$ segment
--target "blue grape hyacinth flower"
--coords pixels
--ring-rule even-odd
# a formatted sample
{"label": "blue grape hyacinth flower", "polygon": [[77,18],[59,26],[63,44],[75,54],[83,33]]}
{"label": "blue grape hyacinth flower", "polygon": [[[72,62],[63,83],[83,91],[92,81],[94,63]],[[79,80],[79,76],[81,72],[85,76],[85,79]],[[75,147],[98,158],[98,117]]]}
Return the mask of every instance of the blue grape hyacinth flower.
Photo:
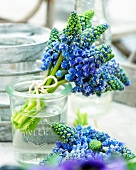
{"label": "blue grape hyacinth flower", "polygon": [[[67,126],[67,125],[53,122],[52,124],[52,128],[55,134],[57,134],[61,140],[61,141],[56,142],[56,146],[53,148],[52,152],[60,157],[58,164],[59,162],[59,164],[67,160],[73,160],[80,159],[84,161],[87,160],[96,160],[98,159],[105,162],[112,156],[117,155],[129,160],[135,157],[136,157],[136,156],[130,149],[126,147],[125,143],[119,141],[110,137],[107,133],[101,132],[94,129],[91,126],[83,127],[80,125],[76,126],[75,128]],[[51,155],[49,154],[46,159],[50,158]],[[46,165],[46,160],[45,163]]]}

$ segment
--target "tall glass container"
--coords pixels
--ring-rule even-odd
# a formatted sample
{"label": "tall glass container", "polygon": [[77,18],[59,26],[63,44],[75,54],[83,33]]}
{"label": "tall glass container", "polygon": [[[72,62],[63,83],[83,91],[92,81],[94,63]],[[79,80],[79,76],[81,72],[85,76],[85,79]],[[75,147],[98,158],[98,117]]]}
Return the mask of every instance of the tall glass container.
{"label": "tall glass container", "polygon": [[[10,97],[11,110],[12,114],[13,143],[13,147],[16,160],[21,163],[32,164],[37,164],[45,158],[46,154],[50,153],[55,145],[56,140],[58,139],[56,135],[52,132],[51,126],[52,122],[66,123],[67,117],[67,111],[68,95],[72,89],[70,84],[61,85],[54,93],[40,94],[29,94],[27,93],[32,81],[39,82],[43,80],[43,76],[33,76],[35,77],[22,78],[15,81],[10,84],[6,89],[6,90]],[[40,103],[38,107],[37,106],[38,103]],[[30,125],[28,130],[28,125]],[[27,107],[25,106],[27,103]]]}
{"label": "tall glass container", "polygon": [[[70,101],[72,112],[76,113],[79,108],[81,112],[82,113],[87,113],[89,118],[89,122],[91,122],[92,118],[97,118],[102,115],[106,113],[107,113],[110,108],[112,99],[112,93],[108,92],[110,93],[103,94],[101,97],[95,96],[84,97],[84,96],[79,94],[73,95],[71,95],[71,103]],[[92,10],[94,11],[94,15],[91,21],[92,22],[92,26],[96,26],[101,24],[108,23],[107,19],[106,10],[107,4],[107,0],[75,0],[75,9],[79,14],[86,11],[87,10]],[[101,36],[95,43],[96,46],[104,43],[108,45],[112,44],[111,43],[111,35],[110,26]]]}

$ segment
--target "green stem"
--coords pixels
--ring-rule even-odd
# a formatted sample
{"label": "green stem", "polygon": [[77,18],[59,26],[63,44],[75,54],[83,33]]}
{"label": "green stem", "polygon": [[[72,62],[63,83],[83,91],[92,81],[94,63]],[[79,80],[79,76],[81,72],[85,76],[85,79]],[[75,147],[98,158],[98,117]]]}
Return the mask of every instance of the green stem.
{"label": "green stem", "polygon": [[[27,112],[27,110],[29,110],[32,109],[35,106],[36,102],[32,102],[30,105],[29,102],[27,101],[21,110],[19,112],[16,117],[14,117],[14,120],[16,123],[22,116],[24,114],[24,112]],[[29,104],[29,105],[28,104]],[[25,107],[24,107],[25,106]]]}
{"label": "green stem", "polygon": [[50,88],[49,87],[46,91],[49,93],[53,93],[60,85],[67,83],[67,80],[63,79],[65,80],[58,81],[57,86]]}
{"label": "green stem", "polygon": [[23,116],[21,114],[28,105],[28,100],[27,100],[24,105],[20,110],[19,112],[14,113],[14,114],[11,119],[12,123],[13,123],[17,120],[21,118],[19,117]]}
{"label": "green stem", "polygon": [[51,63],[44,77],[45,79],[48,75],[49,76],[51,69],[52,65]]}
{"label": "green stem", "polygon": [[[63,57],[64,56],[60,55],[57,62],[55,66],[51,72],[50,76],[51,75],[54,76],[58,70],[60,66],[63,59]],[[49,79],[46,83],[46,85],[50,85],[52,81],[52,79]]]}
{"label": "green stem", "polygon": [[26,123],[28,127],[29,123],[29,120],[33,118],[32,116],[38,115],[36,114],[39,113],[42,109],[43,111],[44,106],[45,108],[45,103],[43,102],[42,101],[40,107],[42,107],[38,110],[36,110],[36,102],[32,102],[31,105],[28,106],[24,111],[25,112],[21,112],[21,115],[18,113],[20,117],[19,119],[14,120],[15,125],[14,123],[16,129],[21,129],[23,126],[23,129],[24,129],[23,125],[24,126]]}
{"label": "green stem", "polygon": [[29,133],[30,132],[34,130],[37,126],[41,119],[42,118],[32,118],[28,120],[26,124],[24,124],[20,131],[23,132]]}

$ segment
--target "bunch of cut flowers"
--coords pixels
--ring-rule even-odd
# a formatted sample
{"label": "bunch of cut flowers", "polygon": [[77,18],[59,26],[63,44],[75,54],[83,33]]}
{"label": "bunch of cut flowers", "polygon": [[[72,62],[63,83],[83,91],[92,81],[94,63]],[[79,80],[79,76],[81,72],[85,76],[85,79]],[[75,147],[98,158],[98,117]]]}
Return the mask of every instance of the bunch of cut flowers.
{"label": "bunch of cut flowers", "polygon": [[[65,27],[62,31],[58,31],[58,29],[54,28],[51,31],[49,40],[43,56],[41,70],[45,71],[45,75],[43,81],[38,84],[32,84],[29,90],[29,93],[34,94],[42,94],[51,93],[55,92],[58,87],[66,83],[72,82],[74,85],[71,92],[74,93],[81,93],[85,96],[96,95],[98,96],[109,91],[124,90],[124,87],[130,85],[130,81],[123,69],[119,65],[114,58],[111,47],[109,45],[103,44],[96,46],[95,43],[100,37],[108,28],[108,24],[106,23],[97,26],[93,26],[90,21],[94,13],[91,9],[81,14],[77,14],[77,12],[71,12],[70,16],[67,23]],[[33,117],[38,114],[42,110],[46,107],[46,103],[42,100],[39,99],[39,101],[35,100],[27,100],[22,108],[16,113],[12,117],[12,123],[15,129],[19,129],[21,132],[25,132],[34,130],[41,119]]]}

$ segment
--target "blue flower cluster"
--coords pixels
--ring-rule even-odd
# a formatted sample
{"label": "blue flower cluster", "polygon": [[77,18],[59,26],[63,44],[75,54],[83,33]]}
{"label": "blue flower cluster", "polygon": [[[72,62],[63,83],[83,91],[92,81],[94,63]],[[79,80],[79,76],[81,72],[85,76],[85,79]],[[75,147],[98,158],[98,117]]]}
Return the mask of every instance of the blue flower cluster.
{"label": "blue flower cluster", "polygon": [[[68,126],[63,124],[53,123],[52,126],[53,131],[58,135],[63,142],[56,142],[56,146],[57,147],[53,148],[53,153],[59,156],[59,161],[62,162],[66,160],[73,159],[82,159],[84,160],[97,159],[105,161],[112,155],[116,154],[117,155],[123,156],[124,158],[129,160],[130,159],[134,158],[136,155],[133,154],[132,151],[127,148],[124,143],[112,138],[107,134],[103,132],[97,131],[90,126],[84,128],[80,125],[79,125],[75,128],[68,127]],[[50,156],[49,154],[48,159]]]}
{"label": "blue flower cluster", "polygon": [[100,95],[105,92],[114,90],[123,90],[125,86],[129,86],[130,82],[123,69],[119,65],[113,58],[114,56],[110,46],[104,44],[97,46],[94,45],[95,41],[100,38],[100,37],[105,31],[108,27],[108,24],[103,24],[93,27],[89,28],[86,26],[90,23],[90,19],[93,17],[93,13],[91,10],[79,15],[75,12],[72,12],[69,18],[68,22],[66,26],[61,33],[56,29],[52,29],[50,37],[49,42],[44,54],[43,63],[41,67],[42,70],[48,70],[51,66],[51,71],[57,64],[60,58],[62,58],[60,65],[54,74],[58,80],[64,80],[64,79],[68,82],[74,82],[75,84],[72,90],[73,93],[80,92],[84,95],[88,96],[92,94]]}

